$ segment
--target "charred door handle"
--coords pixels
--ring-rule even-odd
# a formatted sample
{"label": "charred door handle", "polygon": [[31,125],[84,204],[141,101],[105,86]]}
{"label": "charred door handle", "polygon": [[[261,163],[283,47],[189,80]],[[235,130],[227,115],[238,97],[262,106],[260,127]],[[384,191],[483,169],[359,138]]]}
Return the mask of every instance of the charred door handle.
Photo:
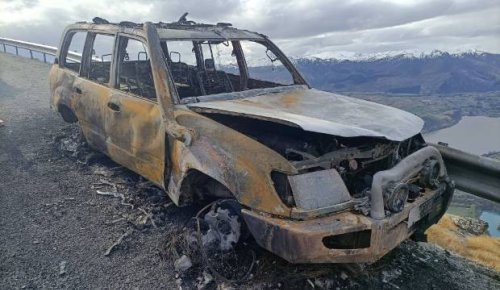
{"label": "charred door handle", "polygon": [[119,104],[114,101],[109,101],[107,104],[108,108],[109,108],[114,111],[119,112],[121,109]]}

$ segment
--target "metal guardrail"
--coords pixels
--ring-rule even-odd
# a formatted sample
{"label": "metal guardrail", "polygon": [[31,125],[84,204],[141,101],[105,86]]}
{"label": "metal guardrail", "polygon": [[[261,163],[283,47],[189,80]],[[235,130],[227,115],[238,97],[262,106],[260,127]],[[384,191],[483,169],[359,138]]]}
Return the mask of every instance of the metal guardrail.
{"label": "metal guardrail", "polygon": [[464,152],[460,150],[439,144],[430,144],[439,150],[446,165],[448,173],[456,184],[456,188],[472,194],[495,202],[500,203],[500,160],[479,156]]}
{"label": "metal guardrail", "polygon": [[[47,55],[56,56],[57,54],[57,47],[45,45],[23,41],[0,37],[0,44],[3,49],[3,53],[10,53],[7,51],[7,47],[13,47],[15,50],[15,54],[19,55],[20,50],[24,50],[28,51],[31,59],[34,59],[34,52],[41,53],[43,57],[43,60],[46,64],[47,60]],[[68,59],[77,62],[81,62],[81,54],[69,51],[68,54]]]}

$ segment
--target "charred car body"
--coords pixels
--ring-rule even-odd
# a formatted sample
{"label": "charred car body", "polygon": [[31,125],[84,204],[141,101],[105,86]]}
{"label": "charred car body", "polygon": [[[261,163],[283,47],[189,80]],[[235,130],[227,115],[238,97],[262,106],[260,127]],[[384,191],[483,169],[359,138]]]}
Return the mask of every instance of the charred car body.
{"label": "charred car body", "polygon": [[[179,22],[138,24],[127,22],[113,24],[101,19],[72,25],[65,30],[56,59],[50,73],[51,107],[69,122],[78,122],[88,143],[114,160],[143,176],[162,188],[177,205],[185,205],[197,200],[210,198],[235,199],[241,206],[241,215],[252,235],[261,246],[291,262],[332,263],[375,261],[413,234],[421,233],[442,216],[453,193],[454,187],[438,150],[427,145],[420,134],[424,121],[409,113],[378,104],[312,89],[283,53],[264,35],[234,28],[225,22],[214,25],[198,24],[182,18]],[[82,53],[80,58],[68,53],[74,50]]]}

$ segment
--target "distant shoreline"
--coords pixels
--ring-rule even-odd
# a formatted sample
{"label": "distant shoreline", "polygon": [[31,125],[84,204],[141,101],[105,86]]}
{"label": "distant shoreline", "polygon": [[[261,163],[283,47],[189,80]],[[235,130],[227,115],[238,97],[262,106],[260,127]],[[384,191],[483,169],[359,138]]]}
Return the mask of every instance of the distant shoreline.
{"label": "distant shoreline", "polygon": [[490,93],[474,93],[451,95],[422,95],[418,96],[414,95],[410,96],[407,95],[355,93],[346,93],[350,96],[398,108],[412,113],[422,118],[426,122],[421,133],[429,133],[456,125],[464,116],[471,116],[500,117],[500,92],[494,92]]}

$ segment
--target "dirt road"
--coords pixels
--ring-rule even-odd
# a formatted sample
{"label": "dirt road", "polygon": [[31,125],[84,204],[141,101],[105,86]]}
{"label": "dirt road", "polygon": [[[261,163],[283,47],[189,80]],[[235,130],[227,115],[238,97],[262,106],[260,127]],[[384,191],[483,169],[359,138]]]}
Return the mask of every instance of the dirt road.
{"label": "dirt road", "polygon": [[[131,288],[150,289],[204,286],[208,289],[229,289],[229,284],[213,278],[206,270],[203,276],[203,265],[195,266],[182,275],[176,275],[173,265],[174,259],[167,246],[182,226],[196,212],[197,208],[178,209],[159,191],[134,174],[121,168],[101,155],[92,153],[86,148],[74,148],[74,128],[65,124],[58,115],[49,110],[47,77],[49,66],[39,62],[0,53],[0,118],[6,123],[0,130],[0,289],[7,289],[62,289],[126,289]],[[368,266],[302,265],[291,265],[271,254],[259,249],[250,241],[241,252],[256,251],[256,261],[248,281],[235,286],[243,288],[296,289],[321,288],[430,289],[500,289],[500,275],[432,245],[408,241],[377,264]],[[122,236],[122,241],[112,248]]]}

